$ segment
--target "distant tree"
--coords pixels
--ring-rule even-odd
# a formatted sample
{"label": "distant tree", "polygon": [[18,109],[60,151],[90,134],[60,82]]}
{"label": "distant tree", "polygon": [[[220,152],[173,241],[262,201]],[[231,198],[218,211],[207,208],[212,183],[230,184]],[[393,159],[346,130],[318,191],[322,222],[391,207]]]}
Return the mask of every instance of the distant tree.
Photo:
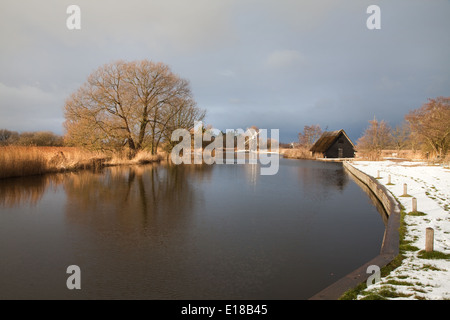
{"label": "distant tree", "polygon": [[444,157],[448,151],[450,146],[450,97],[439,97],[434,99],[429,99],[428,103],[423,104],[420,108],[412,111],[405,116],[405,120],[409,123],[412,133],[419,139],[433,150],[437,156]]}
{"label": "distant tree", "polygon": [[12,131],[5,129],[0,129],[0,146],[3,145],[8,145],[16,143],[19,137],[19,136],[18,132]]}
{"label": "distant tree", "polygon": [[17,145],[28,146],[63,146],[63,137],[57,135],[52,132],[48,131],[39,131],[37,132],[24,132],[20,134],[16,143]]}
{"label": "distant tree", "polygon": [[368,151],[374,153],[377,157],[382,153],[380,152],[391,144],[391,129],[389,125],[383,120],[379,121],[374,117],[374,119],[369,121],[369,127],[365,131],[362,137],[359,138],[357,142],[357,150],[363,150]]}
{"label": "distant tree", "polygon": [[319,139],[323,132],[322,131],[321,127],[319,125],[315,125],[307,126],[308,125],[304,126],[303,132],[298,133],[300,147],[301,146],[302,146],[308,149],[311,148],[314,143]]}
{"label": "distant tree", "polygon": [[395,127],[391,132],[392,140],[392,144],[394,148],[398,151],[403,150],[409,145],[411,145],[411,141],[410,137],[411,135],[410,128],[408,124],[409,123],[403,123]]}

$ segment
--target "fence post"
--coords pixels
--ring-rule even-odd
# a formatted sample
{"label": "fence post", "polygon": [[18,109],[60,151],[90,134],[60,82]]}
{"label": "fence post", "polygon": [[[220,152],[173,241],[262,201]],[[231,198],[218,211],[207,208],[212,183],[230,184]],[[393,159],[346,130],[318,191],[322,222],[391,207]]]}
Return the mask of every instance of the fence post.
{"label": "fence post", "polygon": [[432,252],[434,249],[434,232],[433,228],[429,227],[427,228],[426,229],[426,236],[425,251],[428,252]]}
{"label": "fence post", "polygon": [[408,184],[404,183],[403,188],[403,196],[407,196],[407,185]]}
{"label": "fence post", "polygon": [[417,212],[417,198],[413,197],[412,200],[412,212]]}

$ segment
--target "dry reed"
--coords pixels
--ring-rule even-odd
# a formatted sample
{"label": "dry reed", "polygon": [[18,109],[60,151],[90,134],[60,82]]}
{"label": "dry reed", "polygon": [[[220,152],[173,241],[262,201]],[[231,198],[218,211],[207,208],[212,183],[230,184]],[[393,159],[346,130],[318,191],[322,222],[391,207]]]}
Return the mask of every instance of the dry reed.
{"label": "dry reed", "polygon": [[33,147],[11,146],[4,146],[0,148],[0,179],[5,178],[18,177],[48,173],[68,171],[114,165],[137,164],[141,164],[159,161],[164,157],[160,154],[154,155],[144,151],[139,152],[135,158],[131,160],[126,159],[118,155],[109,156],[103,153],[97,152],[93,152],[78,148],[68,147]]}
{"label": "dry reed", "polygon": [[300,147],[296,148],[290,149],[286,149],[283,151],[283,155],[285,158],[300,159],[314,159],[314,158],[308,148]]}

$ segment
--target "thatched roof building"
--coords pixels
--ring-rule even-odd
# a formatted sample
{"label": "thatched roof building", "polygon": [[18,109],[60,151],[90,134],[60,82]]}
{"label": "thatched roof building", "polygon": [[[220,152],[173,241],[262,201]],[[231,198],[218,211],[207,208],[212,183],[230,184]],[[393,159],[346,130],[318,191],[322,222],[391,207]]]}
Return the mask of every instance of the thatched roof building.
{"label": "thatched roof building", "polygon": [[312,146],[310,150],[315,157],[328,158],[353,158],[355,154],[355,146],[343,129],[335,131],[324,132],[314,145]]}

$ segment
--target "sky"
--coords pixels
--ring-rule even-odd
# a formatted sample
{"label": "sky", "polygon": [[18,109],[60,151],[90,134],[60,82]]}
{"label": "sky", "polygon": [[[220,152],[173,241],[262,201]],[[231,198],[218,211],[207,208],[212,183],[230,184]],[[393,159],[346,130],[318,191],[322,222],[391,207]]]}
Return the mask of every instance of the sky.
{"label": "sky", "polygon": [[[63,0],[1,0],[0,7],[0,127],[18,132],[48,130],[63,135],[64,101],[85,82],[90,73],[102,65],[118,60],[131,61],[145,59],[168,64],[174,73],[189,81],[198,106],[208,111],[205,122],[220,130],[246,128],[253,125],[265,129],[279,129],[281,142],[295,141],[305,125],[317,124],[328,130],[344,129],[354,142],[360,137],[371,119],[385,120],[392,126],[398,125],[411,110],[418,108],[430,98],[450,95],[450,0],[421,1],[409,0],[386,1],[342,0],[153,0],[149,1]],[[68,5],[77,4],[81,11],[81,30],[69,30],[66,25]],[[366,11],[370,5],[380,6],[380,29],[368,30],[366,23],[371,14]]]}

